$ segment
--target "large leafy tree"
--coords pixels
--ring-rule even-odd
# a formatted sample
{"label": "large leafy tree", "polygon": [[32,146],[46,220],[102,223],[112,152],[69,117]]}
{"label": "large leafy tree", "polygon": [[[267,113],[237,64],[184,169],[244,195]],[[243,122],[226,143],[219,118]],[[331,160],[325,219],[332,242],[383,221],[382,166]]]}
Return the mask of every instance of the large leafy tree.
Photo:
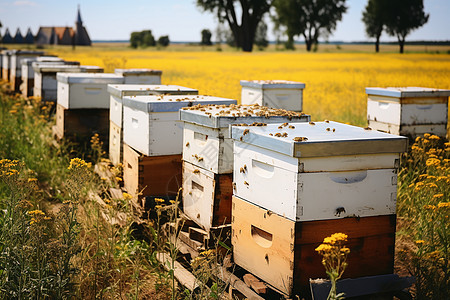
{"label": "large leafy tree", "polygon": [[429,15],[424,12],[423,0],[397,0],[389,2],[389,10],[386,17],[386,30],[389,35],[397,37],[400,49],[400,53],[404,53],[404,47],[406,36],[412,31],[422,26],[428,21]]}
{"label": "large leafy tree", "polygon": [[[270,9],[272,0],[197,0],[197,5],[205,11],[212,12],[216,14],[220,22],[227,22],[232,32],[237,47],[242,49],[243,51],[252,52],[257,27],[263,16]],[[238,13],[240,11],[240,18],[239,20]]]}
{"label": "large leafy tree", "polygon": [[363,13],[362,21],[364,22],[367,36],[376,39],[375,46],[375,51],[379,53],[379,48],[380,38],[384,28],[386,16],[389,9],[389,2],[386,0],[369,0],[367,4]]}
{"label": "large leafy tree", "polygon": [[318,44],[318,40],[321,35],[327,35],[336,29],[337,22],[341,20],[343,15],[347,9],[345,0],[274,0],[274,4],[276,13],[275,19],[277,23],[285,27],[289,40],[293,42],[294,36],[302,35],[305,40],[307,51],[309,51]]}

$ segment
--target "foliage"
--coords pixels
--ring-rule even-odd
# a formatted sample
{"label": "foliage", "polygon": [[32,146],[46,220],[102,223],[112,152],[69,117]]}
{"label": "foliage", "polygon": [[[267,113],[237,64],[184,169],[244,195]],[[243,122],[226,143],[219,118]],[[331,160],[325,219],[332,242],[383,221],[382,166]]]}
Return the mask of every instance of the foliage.
{"label": "foliage", "polygon": [[389,3],[386,20],[386,30],[389,35],[397,37],[401,54],[404,52],[404,45],[406,37],[411,31],[420,27],[428,21],[429,15],[424,12],[423,0],[398,0]]}
{"label": "foliage", "polygon": [[132,32],[130,38],[130,45],[132,48],[136,48],[140,47],[145,48],[151,46],[156,46],[156,43],[153,35],[152,34],[151,30],[144,30],[140,32]]}
{"label": "foliage", "polygon": [[363,13],[362,21],[364,22],[365,26],[366,33],[368,37],[371,37],[376,39],[375,47],[377,52],[379,52],[379,44],[381,35],[384,28],[385,23],[386,13],[389,8],[389,3],[385,0],[369,0],[367,4]]}
{"label": "foliage", "polygon": [[157,42],[159,46],[166,47],[170,44],[169,36],[165,35],[167,36],[163,36],[159,37],[158,42]]}
{"label": "foliage", "polygon": [[291,44],[294,36],[301,35],[304,37],[307,51],[317,47],[319,37],[330,34],[336,28],[337,22],[341,20],[343,15],[347,9],[345,0],[274,0],[274,5],[276,13],[275,19],[277,23],[286,27],[286,33]]}
{"label": "foliage", "polygon": [[[220,23],[221,22],[226,21],[230,27],[236,43],[236,46],[246,52],[252,52],[257,27],[262,18],[270,9],[272,0],[243,0],[239,1],[233,0],[197,0],[197,5],[205,11],[208,11],[216,14]],[[241,13],[241,19],[239,20],[237,13],[239,10]],[[237,9],[235,5],[241,5]]]}
{"label": "foliage", "polygon": [[255,45],[257,45],[259,50],[262,50],[267,47],[269,43],[267,39],[267,26],[264,21],[261,21],[258,25],[255,35]]}
{"label": "foliage", "polygon": [[209,46],[212,45],[211,39],[212,35],[211,31],[207,29],[203,29],[201,32],[201,45]]}
{"label": "foliage", "polygon": [[450,209],[450,143],[434,135],[426,134],[422,137],[417,137],[409,152],[402,158],[402,166],[399,176],[398,214],[405,224],[404,229],[404,235],[410,238],[413,246],[399,250],[399,257],[408,264],[409,270],[416,278],[416,299],[446,299],[450,293],[450,225],[449,221]]}
{"label": "foliage", "polygon": [[316,248],[315,250],[323,257],[322,262],[325,268],[326,272],[330,279],[332,286],[329,294],[326,300],[336,300],[343,299],[344,294],[336,294],[336,283],[342,276],[347,266],[347,261],[346,263],[347,256],[350,252],[350,249],[343,244],[347,241],[348,236],[343,233],[336,233],[328,237],[324,238],[323,243]]}

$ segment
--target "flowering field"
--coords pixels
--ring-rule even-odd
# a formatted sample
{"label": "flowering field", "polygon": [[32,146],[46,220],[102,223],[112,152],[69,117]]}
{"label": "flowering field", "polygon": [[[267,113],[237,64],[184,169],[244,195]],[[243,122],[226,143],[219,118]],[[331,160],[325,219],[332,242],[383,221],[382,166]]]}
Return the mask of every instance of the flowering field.
{"label": "flowering field", "polygon": [[94,47],[89,49],[77,48],[75,52],[67,49],[60,50],[56,49],[51,51],[67,60],[77,60],[86,65],[97,65],[105,67],[105,72],[112,72],[114,68],[151,68],[163,70],[162,84],[175,84],[199,89],[201,94],[227,97],[240,100],[240,80],[278,79],[304,82],[306,86],[304,93],[304,111],[312,116],[313,120],[329,119],[362,126],[366,124],[366,100],[365,87],[408,86],[419,86],[450,89],[450,54],[409,54],[403,55],[391,53],[316,53],[282,52],[258,52],[252,53],[201,51],[193,52],[185,51],[125,50]]}

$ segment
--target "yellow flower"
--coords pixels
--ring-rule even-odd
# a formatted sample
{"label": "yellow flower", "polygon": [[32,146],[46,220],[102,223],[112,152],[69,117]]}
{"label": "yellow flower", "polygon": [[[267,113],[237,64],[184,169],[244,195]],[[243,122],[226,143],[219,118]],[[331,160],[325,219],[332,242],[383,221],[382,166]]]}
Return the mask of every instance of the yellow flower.
{"label": "yellow flower", "polygon": [[159,198],[155,198],[154,201],[158,203],[163,203],[166,201],[163,199]]}
{"label": "yellow flower", "polygon": [[161,209],[163,207],[161,205],[157,205],[156,204],[155,209]]}
{"label": "yellow flower", "polygon": [[118,182],[122,181],[122,178],[118,177],[115,177],[115,178]]}
{"label": "yellow flower", "polygon": [[427,158],[426,165],[427,166],[438,166],[440,164],[440,160],[436,158],[429,158],[428,160]]}
{"label": "yellow flower", "polygon": [[434,183],[428,183],[427,182],[426,187],[433,188],[437,188],[438,186]]}
{"label": "yellow flower", "polygon": [[17,110],[10,110],[9,113],[13,114],[17,113]]}
{"label": "yellow flower", "polygon": [[345,254],[349,254],[350,253],[350,249],[346,247],[344,247],[340,249],[340,253],[341,252]]}
{"label": "yellow flower", "polygon": [[37,182],[37,178],[29,178],[28,181],[30,183]]}
{"label": "yellow flower", "polygon": [[436,206],[432,205],[424,205],[424,207],[423,208],[427,210],[435,210],[436,208]]}
{"label": "yellow flower", "polygon": [[34,210],[32,211],[28,211],[28,214],[31,215],[36,215],[34,216],[41,215],[45,215],[45,213],[43,211],[39,210]]}
{"label": "yellow flower", "polygon": [[439,140],[440,138],[439,137],[435,135],[432,135],[428,138],[431,140]]}
{"label": "yellow flower", "polygon": [[438,209],[450,208],[450,202],[442,202],[440,203],[439,203],[437,207],[438,207]]}
{"label": "yellow flower", "polygon": [[323,253],[328,252],[332,250],[332,246],[328,244],[320,244],[315,250],[316,252]]}
{"label": "yellow flower", "polygon": [[444,196],[441,192],[440,194],[437,194],[433,195],[433,198],[436,199],[442,198]]}
{"label": "yellow flower", "polygon": [[425,241],[423,240],[417,240],[414,242],[418,245],[421,245],[425,243]]}
{"label": "yellow flower", "polygon": [[176,201],[174,200],[170,200],[168,201],[172,204],[176,204]]}
{"label": "yellow flower", "polygon": [[431,135],[429,133],[425,133],[424,136],[425,139],[428,139]]}
{"label": "yellow flower", "polygon": [[123,192],[123,195],[122,193],[124,200],[131,200],[132,198],[133,197],[129,194],[125,192]]}
{"label": "yellow flower", "polygon": [[70,162],[68,169],[68,170],[77,169],[85,168],[89,168],[92,166],[91,163],[87,163],[83,160],[79,158],[73,158]]}

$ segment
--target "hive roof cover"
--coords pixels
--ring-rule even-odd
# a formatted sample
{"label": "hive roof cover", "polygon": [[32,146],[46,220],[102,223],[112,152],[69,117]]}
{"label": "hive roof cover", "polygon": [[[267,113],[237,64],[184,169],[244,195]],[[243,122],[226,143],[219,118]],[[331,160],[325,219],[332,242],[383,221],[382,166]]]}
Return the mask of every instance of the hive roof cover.
{"label": "hive roof cover", "polygon": [[232,126],[232,138],[237,140],[291,156],[300,158],[303,157],[314,157],[348,155],[375,154],[382,153],[401,153],[407,151],[407,143],[408,139],[405,137],[384,133],[355,126],[329,121],[324,122],[269,124],[263,127],[247,126]]}
{"label": "hive roof cover", "polygon": [[140,84],[109,84],[107,89],[109,93],[115,96],[120,98],[124,96],[141,95],[146,95],[153,94],[152,91],[159,93],[157,94],[172,93],[178,91],[180,92],[194,94],[198,94],[198,90],[186,87],[175,85],[162,85]]}
{"label": "hive roof cover", "polygon": [[124,79],[123,76],[117,74],[111,73],[62,73],[57,75],[57,80],[61,82],[70,83],[106,83],[104,84],[111,83],[119,83],[117,84],[123,83]]}
{"label": "hive roof cover", "polygon": [[253,80],[249,81],[245,80],[241,80],[239,84],[243,87],[248,87],[262,89],[302,89],[306,88],[304,83],[284,80]]}
{"label": "hive roof cover", "polygon": [[161,75],[163,71],[159,70],[149,69],[143,69],[137,68],[135,69],[115,69],[115,73],[126,76],[129,75]]}
{"label": "hive roof cover", "polygon": [[442,89],[438,89],[422,87],[389,87],[385,88],[373,87],[366,87],[366,94],[370,95],[374,95],[392,97],[402,98],[407,97],[446,97],[450,96],[450,90]]}

